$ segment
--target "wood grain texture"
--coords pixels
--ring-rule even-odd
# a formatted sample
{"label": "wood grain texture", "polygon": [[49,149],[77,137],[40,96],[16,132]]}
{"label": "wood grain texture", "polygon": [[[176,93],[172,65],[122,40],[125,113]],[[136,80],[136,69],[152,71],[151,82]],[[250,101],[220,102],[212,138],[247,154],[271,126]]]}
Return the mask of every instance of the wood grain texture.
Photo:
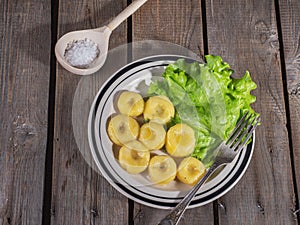
{"label": "wood grain texture", "polygon": [[193,51],[199,55],[204,55],[203,38],[201,4],[200,0],[183,1],[179,0],[158,0],[156,1],[149,1],[138,11],[133,15],[132,28],[132,33],[133,41],[146,40],[157,40],[166,41],[183,46]]}
{"label": "wood grain texture", "polygon": [[[300,1],[287,1],[283,0],[279,1],[281,26],[283,39],[283,45],[286,73],[287,90],[290,114],[289,117],[290,117],[291,135],[293,151],[295,171],[296,182],[298,189],[298,196],[300,196],[300,140],[299,136],[300,132],[300,23],[299,19],[300,15]],[[299,220],[299,208],[298,209],[294,209],[295,215],[298,215]],[[300,203],[298,202],[298,207]]]}
{"label": "wood grain texture", "polygon": [[17,224],[41,224],[42,220],[43,194],[45,158],[47,141],[47,119],[49,80],[50,72],[50,15],[51,1],[46,0],[40,1],[23,1],[21,5],[19,1],[14,0],[10,1],[2,0],[0,10],[0,26],[1,34],[0,57],[0,169],[0,225]]}
{"label": "wood grain texture", "polygon": [[[156,40],[165,41],[180,45],[193,51],[202,57],[204,53],[202,24],[201,15],[201,1],[197,0],[188,1],[172,0],[159,1],[148,1],[137,13],[133,15],[132,27],[133,33],[132,35],[133,41],[150,40]],[[205,225],[214,224],[213,211],[213,203],[195,209],[187,210],[179,224],[200,224]],[[138,225],[151,224],[155,224],[166,215],[168,211],[147,207],[136,203],[134,209],[134,224]],[[134,52],[132,57],[141,57],[142,52]],[[164,54],[163,49],[160,54]]]}
{"label": "wood grain texture", "polygon": [[[106,180],[96,172],[86,163],[78,149],[73,135],[72,124],[72,110],[73,98],[78,82],[80,82],[80,77],[69,73],[58,65],[56,81],[55,118],[53,179],[51,215],[51,224],[63,225],[64,224],[99,224],[116,225],[128,223],[128,203],[127,199],[110,186]],[[113,17],[124,8],[126,7],[126,1],[69,1],[61,0],[59,4],[58,21],[59,19],[59,37],[65,33],[72,30],[94,28],[104,25],[108,22],[108,19]],[[126,23],[124,23],[115,30],[111,37],[110,48],[126,43],[127,38]],[[90,87],[86,87],[88,92]]]}
{"label": "wood grain texture", "polygon": [[254,224],[258,225],[275,224],[298,224],[293,215],[295,199],[293,185],[288,136],[286,125],[286,113],[281,70],[279,46],[274,1],[254,1],[250,0],[234,1],[225,1],[215,0],[206,2],[207,15],[208,47],[209,53],[223,56],[224,60],[230,63],[236,72],[235,76],[241,77],[247,68],[251,72],[253,79],[257,84],[257,90],[252,92],[259,97],[253,107],[261,113],[262,124],[257,130],[256,136],[257,140],[252,161],[246,173],[240,182],[226,195],[218,201],[224,206],[219,212],[220,224]]}

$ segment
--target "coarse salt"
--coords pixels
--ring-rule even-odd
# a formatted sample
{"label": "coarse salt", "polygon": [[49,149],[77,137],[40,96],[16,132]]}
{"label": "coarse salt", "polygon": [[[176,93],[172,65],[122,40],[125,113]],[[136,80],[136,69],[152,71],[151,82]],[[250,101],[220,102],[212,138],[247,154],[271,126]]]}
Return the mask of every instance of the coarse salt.
{"label": "coarse salt", "polygon": [[91,40],[87,38],[83,39],[85,40],[74,40],[71,42],[67,44],[64,55],[65,58],[69,64],[75,67],[85,69],[89,67],[95,60],[99,55],[100,51],[97,44]]}

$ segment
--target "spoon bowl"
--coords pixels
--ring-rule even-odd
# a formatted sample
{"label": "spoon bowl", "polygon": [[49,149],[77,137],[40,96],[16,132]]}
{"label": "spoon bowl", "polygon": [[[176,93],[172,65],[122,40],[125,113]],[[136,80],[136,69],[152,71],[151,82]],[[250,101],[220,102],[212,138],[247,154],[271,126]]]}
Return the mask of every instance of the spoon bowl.
{"label": "spoon bowl", "polygon": [[[67,70],[72,73],[80,75],[88,75],[94,73],[100,69],[105,62],[107,55],[109,43],[109,39],[112,32],[115,28],[131,15],[148,0],[137,0],[132,3],[125,9],[106,26],[100,27],[101,28],[83,30],[75,31],[70,32],[62,36],[57,42],[55,48],[55,54],[58,62]],[[95,43],[100,51],[99,56],[86,68],[78,68],[73,66],[69,64],[65,58],[65,53],[67,45],[72,42],[78,40],[83,40],[85,39],[89,39]]]}
{"label": "spoon bowl", "polygon": [[[70,32],[64,35],[60,38],[56,44],[55,49],[55,54],[58,61],[65,69],[72,73],[80,75],[88,75],[93,73],[99,70],[104,64],[106,59],[111,31],[107,26],[95,29],[82,30]],[[88,68],[78,68],[71,65],[67,62],[64,56],[66,47],[68,44],[75,40],[82,40],[86,38],[92,40],[98,47],[100,51],[99,55],[92,64],[90,64]]]}

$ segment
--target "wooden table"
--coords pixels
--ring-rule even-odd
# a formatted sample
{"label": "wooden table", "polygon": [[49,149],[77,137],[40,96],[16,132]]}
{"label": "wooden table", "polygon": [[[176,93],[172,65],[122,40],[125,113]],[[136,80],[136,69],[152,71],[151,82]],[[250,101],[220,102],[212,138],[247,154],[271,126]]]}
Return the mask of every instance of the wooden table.
{"label": "wooden table", "polygon": [[[138,204],[120,194],[101,176],[88,166],[78,150],[72,131],[72,101],[80,77],[73,75],[62,68],[56,61],[54,47],[58,37],[69,31],[80,29],[93,28],[106,24],[132,1],[120,0],[22,0],[0,0],[0,33],[1,37],[0,58],[0,192],[0,225],[31,224],[54,224],[58,225],[69,224],[138,225],[155,224],[156,219],[167,212]],[[205,0],[149,0],[137,13],[117,28],[111,36],[110,49],[125,43],[151,39],[166,41],[184,46],[201,56],[208,54],[221,55],[232,67],[238,76],[248,69],[258,87],[253,93],[257,98],[257,102],[252,106],[262,115],[262,124],[258,130],[253,158],[247,171],[238,184],[227,194],[210,204],[187,211],[180,224],[223,225],[243,224],[250,225],[275,225],[300,224],[299,200],[300,178],[300,1],[296,0]]]}

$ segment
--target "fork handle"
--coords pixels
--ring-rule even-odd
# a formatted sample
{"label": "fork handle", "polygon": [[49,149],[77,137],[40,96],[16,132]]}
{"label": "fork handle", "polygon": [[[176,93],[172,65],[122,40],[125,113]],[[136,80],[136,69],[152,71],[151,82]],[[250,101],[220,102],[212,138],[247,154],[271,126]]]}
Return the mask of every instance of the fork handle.
{"label": "fork handle", "polygon": [[178,204],[165,218],[160,221],[157,225],[177,225],[183,214],[197,192],[200,188],[210,176],[218,167],[219,165],[216,163],[214,163],[208,170],[201,180],[191,189],[188,193]]}

